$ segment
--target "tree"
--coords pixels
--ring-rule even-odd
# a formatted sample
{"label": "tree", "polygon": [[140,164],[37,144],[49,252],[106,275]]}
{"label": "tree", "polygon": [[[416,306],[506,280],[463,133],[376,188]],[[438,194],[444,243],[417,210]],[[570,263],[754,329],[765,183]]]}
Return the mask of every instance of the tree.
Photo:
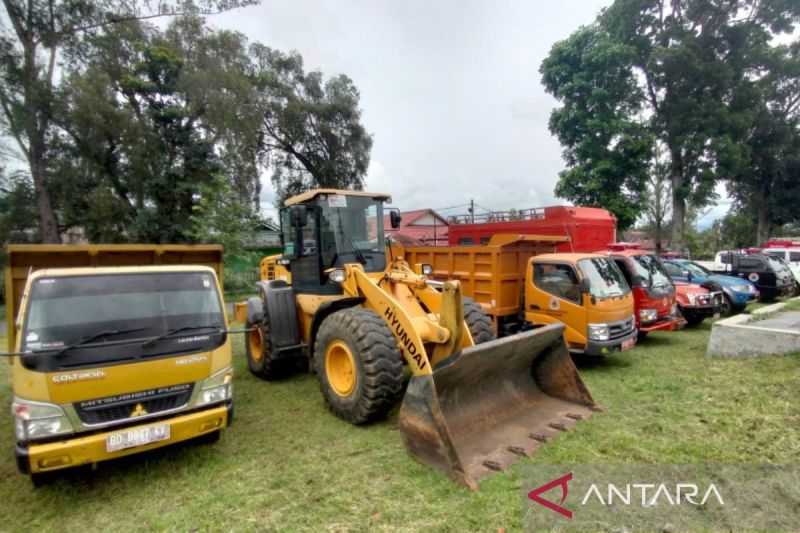
{"label": "tree", "polygon": [[372,139],[362,124],[358,90],[346,75],[338,75],[325,81],[319,71],[305,72],[301,55],[295,52],[287,54],[256,43],[250,50],[255,64],[255,82],[259,94],[258,106],[263,122],[263,141],[260,152],[272,172],[272,182],[278,193],[278,205],[282,204],[285,198],[314,187],[321,187],[361,189],[369,163]]}
{"label": "tree", "polygon": [[671,210],[670,206],[671,192],[671,185],[668,173],[668,166],[659,156],[657,149],[653,161],[653,165],[648,177],[644,196],[645,202],[644,212],[646,224],[651,227],[656,250],[659,255],[663,249],[664,231],[665,227],[670,221]]}
{"label": "tree", "polygon": [[253,3],[255,0],[127,0],[3,0],[6,18],[10,24],[0,36],[0,106],[2,110],[5,133],[12,137],[27,160],[35,193],[42,239],[46,242],[60,242],[59,226],[53,203],[47,171],[46,158],[57,96],[54,85],[59,54],[63,48],[80,47],[84,36],[101,32],[107,27],[125,22],[150,18],[204,12],[217,12]]}
{"label": "tree", "polygon": [[652,155],[653,141],[641,116],[643,95],[629,66],[633,60],[631,48],[616,44],[598,24],[579,29],[566,40],[556,44],[540,68],[543,84],[564,105],[551,113],[549,127],[564,147],[563,155],[568,168],[562,171],[555,191],[557,195],[581,204],[602,206],[614,213],[622,230],[632,226],[643,210],[642,196]]}
{"label": "tree", "polygon": [[[732,103],[742,85],[762,66],[761,52],[775,34],[792,33],[800,15],[800,3],[781,0],[616,0],[593,24],[577,31],[565,41],[556,44],[542,66],[545,85],[565,106],[552,112],[551,127],[569,151],[575,146],[596,144],[593,138],[600,138],[603,150],[577,150],[565,157],[568,168],[562,176],[556,193],[570,193],[613,183],[599,182],[591,172],[597,165],[607,165],[607,152],[613,151],[617,137],[625,131],[619,124],[634,123],[653,139],[665,152],[672,192],[672,244],[678,249],[683,249],[687,204],[703,205],[713,198],[714,186],[742,162],[741,132],[748,119]],[[650,154],[643,150],[636,150],[626,156],[636,158],[626,163],[641,170]],[[617,186],[606,200],[618,203],[631,193]],[[585,112],[569,115],[569,120],[553,120],[557,115],[577,105]],[[597,59],[614,58],[610,72],[603,69]],[[610,137],[602,135],[609,127],[613,133]],[[620,85],[616,90],[609,77]]]}
{"label": "tree", "polygon": [[745,149],[743,156],[732,173],[728,182],[728,191],[742,206],[756,213],[755,244],[762,244],[768,240],[772,227],[800,220],[797,206],[800,201],[800,41],[788,46],[769,47],[762,44],[766,74],[752,79],[742,90],[737,103],[742,113],[751,117],[742,137],[742,144]]}

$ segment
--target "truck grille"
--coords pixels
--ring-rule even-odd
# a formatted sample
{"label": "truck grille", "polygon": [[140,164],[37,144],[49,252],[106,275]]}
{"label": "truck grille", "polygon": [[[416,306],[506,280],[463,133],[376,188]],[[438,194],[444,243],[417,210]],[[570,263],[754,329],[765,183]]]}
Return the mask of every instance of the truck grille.
{"label": "truck grille", "polygon": [[614,340],[622,338],[628,336],[634,329],[634,318],[632,317],[626,320],[612,323],[609,324],[609,330],[610,340]]}
{"label": "truck grille", "polygon": [[108,397],[78,402],[74,404],[75,411],[82,422],[86,424],[102,424],[124,420],[148,414],[154,414],[182,407],[187,404],[192,394],[193,384],[189,383],[141,391]]}

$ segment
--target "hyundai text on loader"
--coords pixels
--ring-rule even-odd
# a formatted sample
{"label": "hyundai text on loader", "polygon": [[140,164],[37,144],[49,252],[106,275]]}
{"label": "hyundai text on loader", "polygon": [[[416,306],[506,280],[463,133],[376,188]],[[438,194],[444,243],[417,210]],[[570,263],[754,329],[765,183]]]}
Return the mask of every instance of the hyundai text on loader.
{"label": "hyundai text on loader", "polygon": [[226,331],[226,320],[218,276],[222,268],[222,249],[218,246],[89,245],[83,246],[39,245],[9,245],[5,283],[8,300],[9,349],[13,389],[12,415],[15,423],[17,467],[37,484],[58,470],[117,458],[195,438],[213,442],[230,422],[232,413],[232,385],[231,344]]}
{"label": "hyundai text on loader", "polygon": [[[304,365],[315,372],[328,407],[336,415],[357,425],[384,417],[403,396],[404,362],[411,374],[400,409],[398,424],[408,451],[419,460],[447,473],[454,480],[475,490],[480,477],[504,468],[521,456],[532,454],[542,443],[591,414],[596,405],[579,376],[563,341],[563,326],[555,325],[495,340],[488,318],[476,304],[463,300],[458,281],[433,282],[386,247],[383,227],[385,194],[319,188],[288,199],[280,214],[284,252],[280,259],[281,279],[262,279],[258,288],[261,295],[237,306],[237,319],[244,319],[251,330],[246,345],[250,372],[269,381],[283,376]],[[399,215],[393,210],[392,226],[399,225]]]}

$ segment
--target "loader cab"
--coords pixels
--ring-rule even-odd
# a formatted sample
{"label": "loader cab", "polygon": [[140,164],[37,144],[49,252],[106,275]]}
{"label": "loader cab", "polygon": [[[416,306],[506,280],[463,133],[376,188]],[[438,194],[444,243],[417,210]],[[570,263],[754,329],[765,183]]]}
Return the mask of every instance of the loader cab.
{"label": "loader cab", "polygon": [[386,247],[384,231],[384,202],[390,199],[386,194],[328,189],[317,189],[289,198],[280,213],[283,260],[290,272],[294,290],[299,293],[316,294],[340,294],[342,290],[340,285],[329,279],[331,270],[340,268],[349,263],[361,264],[365,272],[383,272],[386,267]]}

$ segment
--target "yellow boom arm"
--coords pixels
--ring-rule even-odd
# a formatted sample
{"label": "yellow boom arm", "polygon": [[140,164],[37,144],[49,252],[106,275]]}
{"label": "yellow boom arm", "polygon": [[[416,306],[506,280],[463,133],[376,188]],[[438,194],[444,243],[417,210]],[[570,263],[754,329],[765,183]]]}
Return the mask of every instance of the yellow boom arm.
{"label": "yellow boom arm", "polygon": [[[346,278],[342,285],[345,293],[352,297],[364,297],[365,305],[384,319],[397,341],[402,353],[414,375],[429,375],[432,371],[432,366],[453,354],[464,345],[472,346],[472,339],[464,323],[460,287],[457,281],[446,282],[441,293],[427,286],[425,279],[412,271],[405,262],[395,261],[390,270],[377,282],[367,275],[360,264],[345,264]],[[431,348],[431,354],[426,347],[427,343]]]}

